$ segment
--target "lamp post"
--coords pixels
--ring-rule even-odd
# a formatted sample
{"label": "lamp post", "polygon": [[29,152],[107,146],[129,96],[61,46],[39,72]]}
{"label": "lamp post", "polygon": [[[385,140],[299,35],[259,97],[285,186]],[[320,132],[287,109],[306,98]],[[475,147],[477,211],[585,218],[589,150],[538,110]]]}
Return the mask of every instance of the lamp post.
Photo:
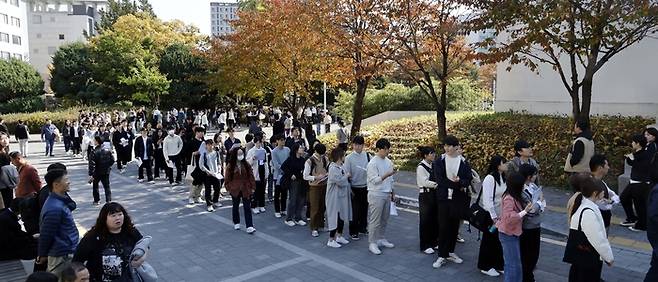
{"label": "lamp post", "polygon": [[327,110],[327,93],[326,82],[324,82],[323,87],[323,105],[324,111],[326,114]]}

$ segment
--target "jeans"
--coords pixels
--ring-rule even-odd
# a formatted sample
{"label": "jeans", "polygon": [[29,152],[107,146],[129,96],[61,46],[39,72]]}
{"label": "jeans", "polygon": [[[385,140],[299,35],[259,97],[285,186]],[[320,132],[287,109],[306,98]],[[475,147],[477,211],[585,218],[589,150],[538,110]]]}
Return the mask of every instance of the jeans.
{"label": "jeans", "polygon": [[100,200],[99,189],[99,182],[101,182],[103,186],[106,200],[106,203],[111,201],[111,193],[109,179],[109,174],[104,174],[106,175],[102,175],[94,176],[92,184],[93,186],[92,191],[95,204],[96,202],[97,204]]}
{"label": "jeans", "polygon": [[382,196],[369,193],[368,196],[368,204],[369,202],[368,210],[369,214],[368,219],[368,239],[369,243],[376,243],[377,241],[385,238],[384,235],[386,228],[388,219],[390,216],[390,195],[386,195]]}
{"label": "jeans", "polygon": [[147,177],[148,181],[152,181],[153,179],[151,164],[152,164],[152,159],[148,159],[146,160],[142,160],[142,163],[138,170],[138,179],[144,179],[144,170],[146,170]]}
{"label": "jeans", "polygon": [[71,145],[71,137],[69,136],[63,136],[63,141],[65,149],[65,152],[69,152]]}
{"label": "jeans", "polygon": [[232,196],[232,219],[234,224],[240,224],[239,205],[242,199],[246,227],[253,227],[252,216],[250,204],[250,200],[245,198],[241,191],[237,197]]}
{"label": "jeans", "polygon": [[55,141],[53,137],[52,139],[45,139],[46,146],[45,151],[45,155],[53,155],[54,141]]}
{"label": "jeans", "polygon": [[277,185],[275,186],[274,197],[274,204],[275,212],[277,213],[286,211],[286,206],[287,196],[288,192],[286,188],[281,185]]}
{"label": "jeans", "polygon": [[273,174],[270,173],[267,180],[267,197],[268,201],[272,201],[275,188]]}
{"label": "jeans", "polygon": [[302,210],[304,207],[304,203],[306,199],[306,192],[305,188],[303,184],[300,180],[290,180],[289,190],[290,198],[288,204],[286,221],[294,220],[297,221],[302,220]]}
{"label": "jeans", "polygon": [[81,147],[82,137],[75,137],[71,136],[71,142],[72,142],[71,147],[73,154],[77,154],[76,155],[81,153]]}
{"label": "jeans", "polygon": [[352,196],[352,206],[353,216],[349,226],[350,235],[358,235],[358,233],[363,233],[364,235],[367,231],[368,221],[368,194],[367,187],[351,187]]}
{"label": "jeans", "polygon": [[504,263],[504,282],[522,282],[522,273],[521,258],[520,249],[519,236],[512,236],[499,232],[499,237],[502,247],[503,251]]}
{"label": "jeans", "polygon": [[[210,206],[214,203],[218,203],[219,201],[219,196],[221,187],[220,186],[220,181],[216,178],[212,176],[206,176],[204,182],[205,188],[205,192],[204,196],[206,201],[206,206]],[[211,196],[211,188],[214,190],[212,194],[212,199]]]}

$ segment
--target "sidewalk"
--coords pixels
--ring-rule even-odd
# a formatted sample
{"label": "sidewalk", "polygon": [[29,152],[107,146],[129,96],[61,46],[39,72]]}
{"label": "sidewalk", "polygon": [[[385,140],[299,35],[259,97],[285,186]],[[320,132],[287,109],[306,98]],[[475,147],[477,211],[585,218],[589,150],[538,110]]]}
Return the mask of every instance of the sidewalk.
{"label": "sidewalk", "polygon": [[[552,187],[543,187],[544,195],[548,206],[543,214],[542,225],[543,231],[554,234],[565,242],[569,231],[567,223],[567,216],[566,203],[572,194],[568,191]],[[634,232],[625,227],[622,227],[618,224],[624,219],[624,212],[621,205],[613,206],[613,214],[612,223],[608,233],[609,239],[613,245],[631,250],[644,252],[650,254],[652,250],[646,236],[646,232]],[[416,183],[416,177],[414,172],[404,171],[399,171],[395,177],[395,190],[400,199],[400,204],[414,210],[418,209],[418,189]]]}

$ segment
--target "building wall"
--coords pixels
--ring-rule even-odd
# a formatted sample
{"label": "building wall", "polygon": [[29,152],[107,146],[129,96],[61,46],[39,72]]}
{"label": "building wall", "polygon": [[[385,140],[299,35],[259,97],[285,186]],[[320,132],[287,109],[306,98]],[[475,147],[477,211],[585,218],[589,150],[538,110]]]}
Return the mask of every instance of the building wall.
{"label": "building wall", "polygon": [[26,18],[26,3],[21,0],[0,0],[0,59],[7,59],[11,57],[23,60],[28,61],[30,57],[29,50],[29,45],[28,30]]}
{"label": "building wall", "polygon": [[[616,55],[599,71],[594,75],[594,80],[591,110],[591,114],[624,115],[638,115],[658,117],[658,81],[655,68],[658,64],[658,39],[647,38]],[[506,71],[508,63],[500,63],[497,68],[495,111],[526,111],[539,114],[571,114],[571,100],[557,72],[553,71],[548,65],[542,65],[537,75],[522,65],[513,66],[511,71]]]}
{"label": "building wall", "polygon": [[211,35],[216,36],[226,35],[234,32],[233,28],[229,22],[233,20],[237,20],[238,18],[237,14],[239,7],[237,3],[232,3],[210,2],[211,28]]}

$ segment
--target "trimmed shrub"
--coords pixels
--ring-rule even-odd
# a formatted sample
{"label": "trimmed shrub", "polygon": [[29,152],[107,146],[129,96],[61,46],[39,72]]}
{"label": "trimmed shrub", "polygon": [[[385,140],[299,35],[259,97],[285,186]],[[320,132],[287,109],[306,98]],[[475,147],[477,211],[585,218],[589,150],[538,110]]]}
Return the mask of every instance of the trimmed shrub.
{"label": "trimmed shrub", "polygon": [[40,111],[45,108],[44,99],[40,96],[27,96],[21,97],[14,98],[6,102],[7,103],[0,104],[0,113],[30,112]]}
{"label": "trimmed shrub", "polygon": [[51,119],[54,125],[61,129],[67,119],[74,120],[72,119],[77,119],[79,111],[83,108],[69,108],[69,109],[58,111],[45,111],[29,113],[16,113],[3,115],[1,116],[4,120],[11,134],[14,134],[15,128],[18,123],[18,120],[22,120],[28,127],[31,133],[39,133],[41,128],[45,123],[47,119]]}

